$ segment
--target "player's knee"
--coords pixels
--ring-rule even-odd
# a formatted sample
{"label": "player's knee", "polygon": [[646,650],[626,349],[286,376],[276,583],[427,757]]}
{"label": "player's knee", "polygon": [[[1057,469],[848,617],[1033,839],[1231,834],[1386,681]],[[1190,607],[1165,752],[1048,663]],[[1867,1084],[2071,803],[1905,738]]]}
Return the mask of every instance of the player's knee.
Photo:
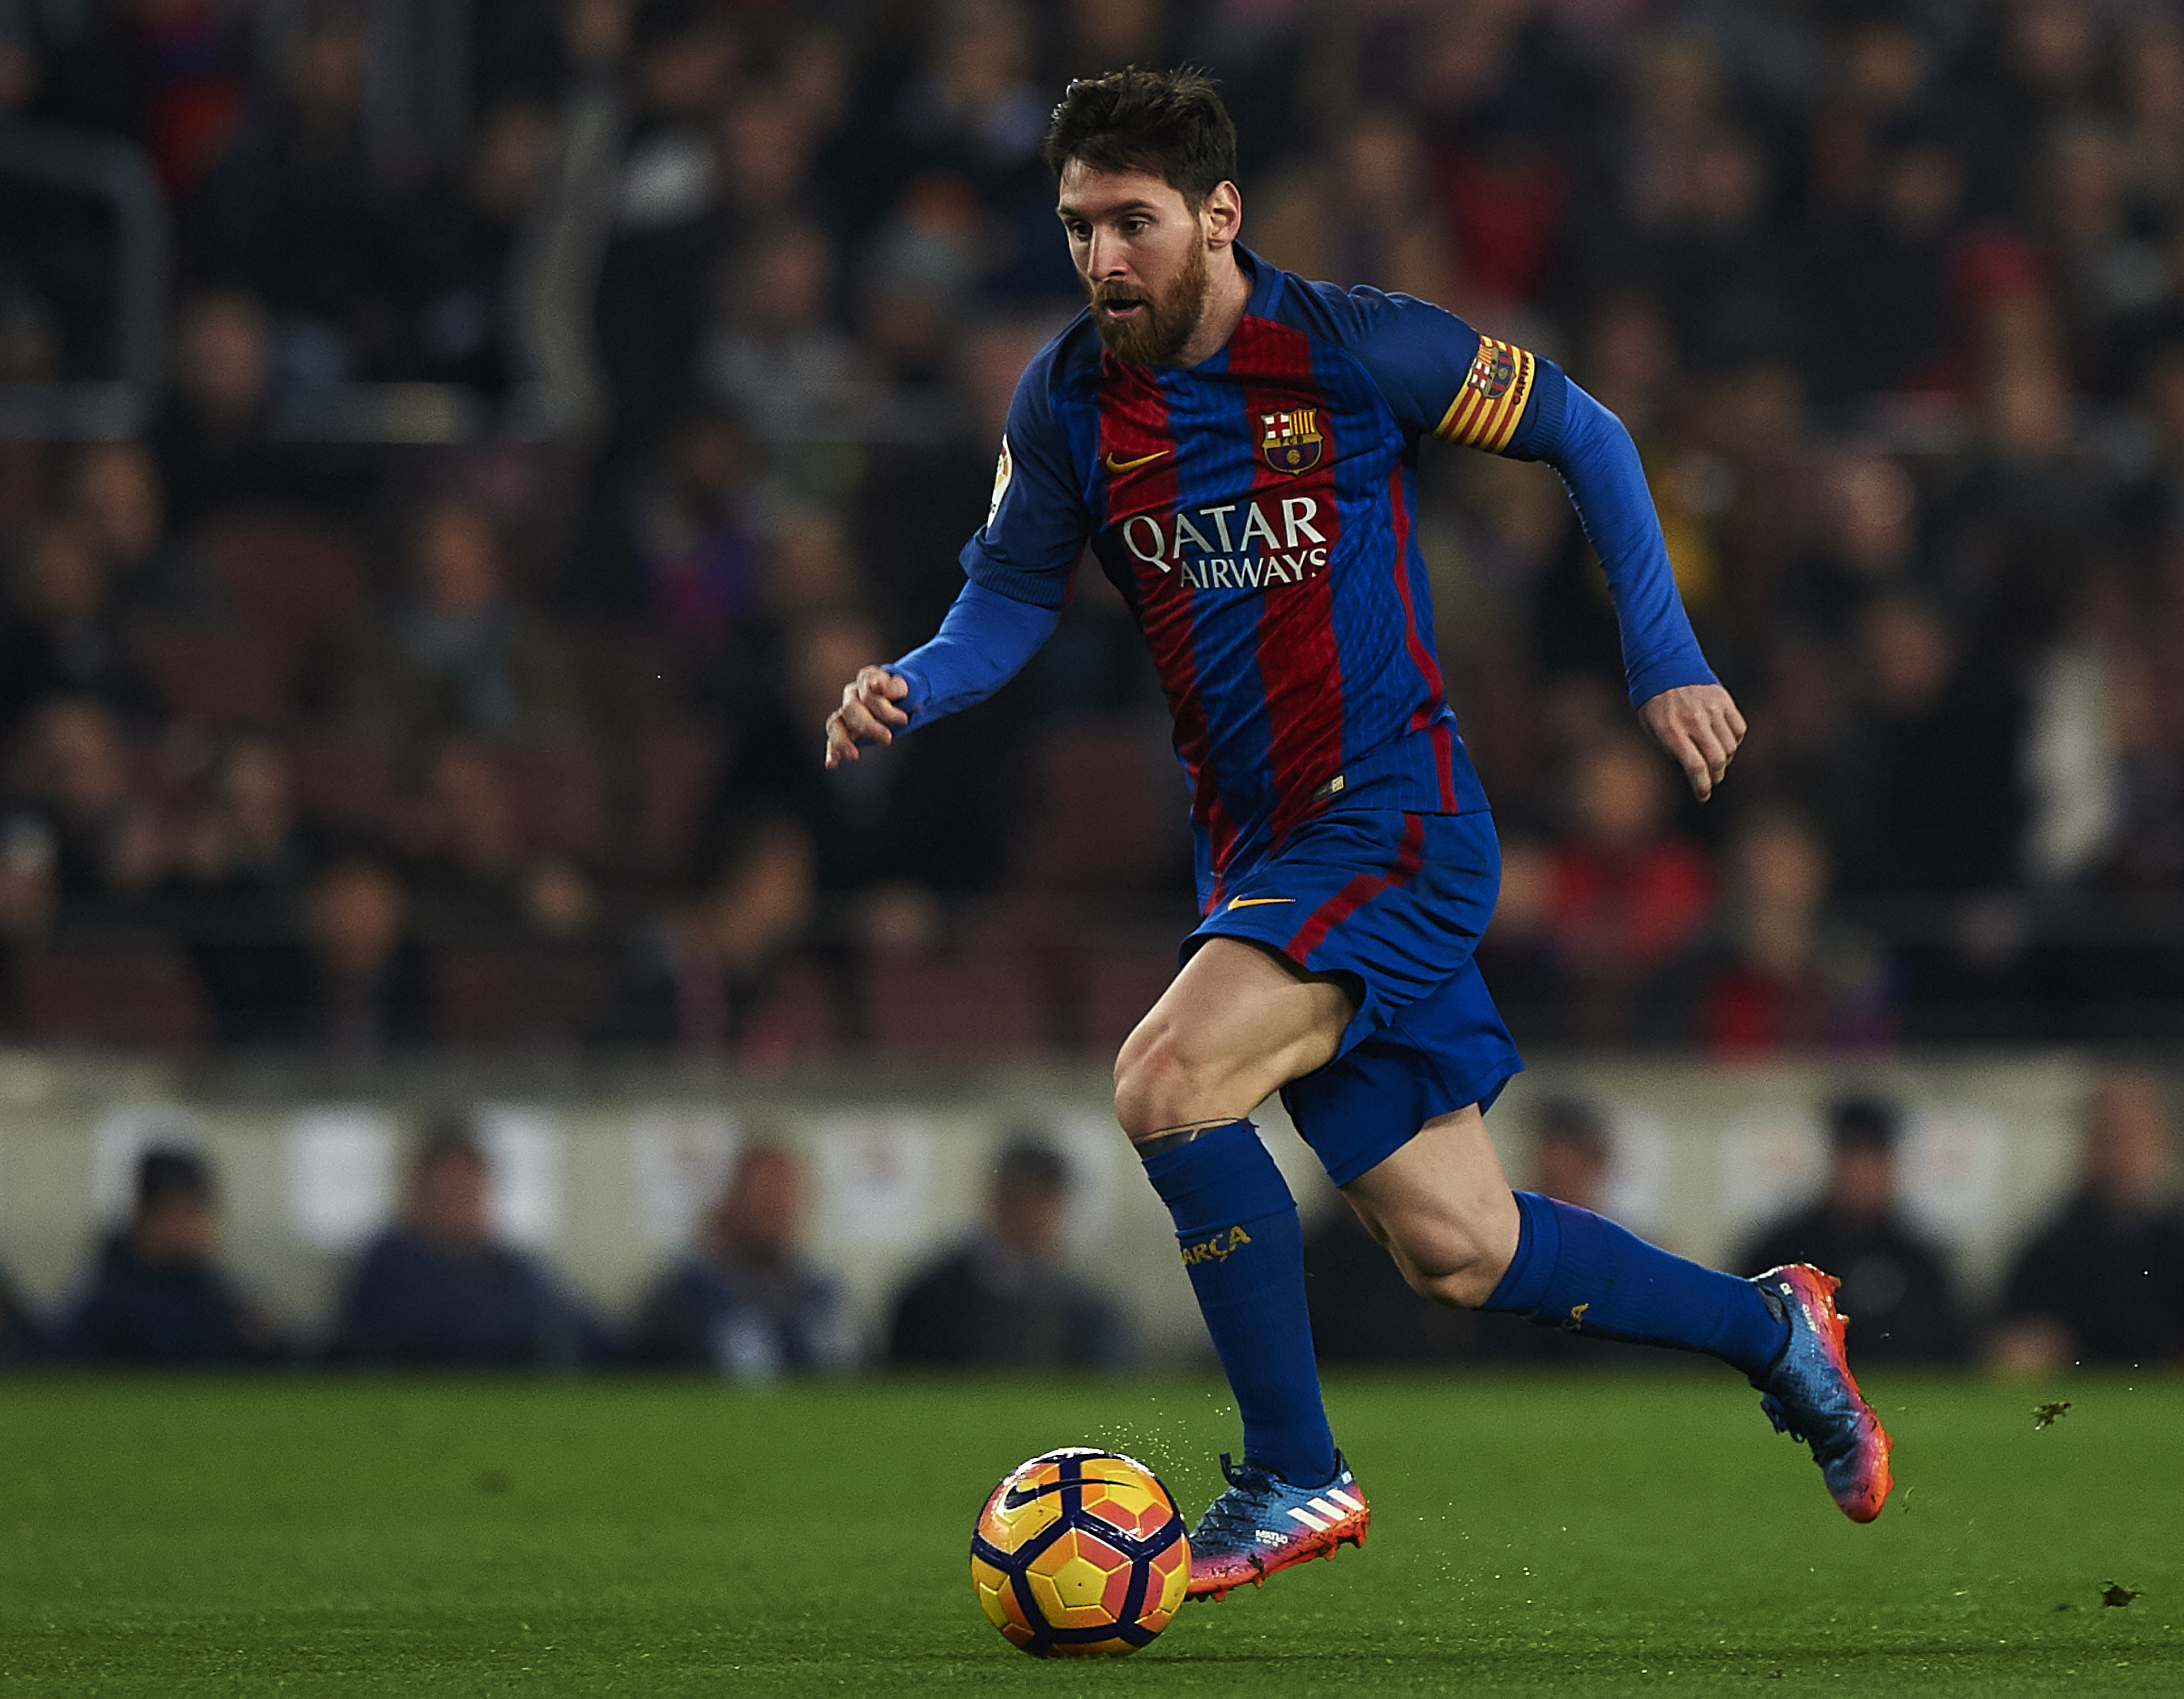
{"label": "player's knee", "polygon": [[1141,1037],[1134,1033],[1117,1056],[1115,1070],[1114,1111],[1124,1131],[1134,1143],[1205,1117],[1195,1100],[1202,1092],[1202,1070],[1193,1064],[1164,1032]]}
{"label": "player's knee", "polygon": [[1509,1249],[1500,1248],[1494,1235],[1459,1223],[1442,1223],[1434,1231],[1397,1239],[1397,1260],[1408,1284],[1421,1295],[1446,1308],[1476,1309],[1485,1306],[1507,1272],[1512,1259]]}

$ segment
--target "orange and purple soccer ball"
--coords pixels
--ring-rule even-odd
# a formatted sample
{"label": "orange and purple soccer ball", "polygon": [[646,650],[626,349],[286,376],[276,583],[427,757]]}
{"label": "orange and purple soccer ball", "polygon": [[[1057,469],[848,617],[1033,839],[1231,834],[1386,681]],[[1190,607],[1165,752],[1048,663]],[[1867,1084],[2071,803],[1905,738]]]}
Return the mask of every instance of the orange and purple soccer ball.
{"label": "orange and purple soccer ball", "polygon": [[1150,1470],[1126,1456],[1095,1448],[1069,1447],[1047,1452],[1017,1467],[996,1486],[979,1515],[971,1548],[972,1579],[980,1607],[994,1627],[1017,1648],[1037,1657],[1126,1655],[1151,1642],[1184,1602],[1190,1557],[1184,1522],[1169,1492]]}

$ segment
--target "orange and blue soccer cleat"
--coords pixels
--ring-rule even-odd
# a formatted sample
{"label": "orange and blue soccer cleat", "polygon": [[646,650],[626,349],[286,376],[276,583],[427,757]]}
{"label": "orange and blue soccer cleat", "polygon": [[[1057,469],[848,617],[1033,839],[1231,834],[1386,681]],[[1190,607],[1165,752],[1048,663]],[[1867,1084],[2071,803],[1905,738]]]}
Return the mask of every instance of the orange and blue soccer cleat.
{"label": "orange and blue soccer cleat", "polygon": [[1776,1429],[1808,1444],[1832,1497],[1846,1515],[1857,1523],[1869,1523],[1880,1515],[1892,1485],[1889,1459],[1892,1442],[1857,1385],[1847,1362],[1845,1345],[1846,1322],[1832,1301],[1839,1280],[1807,1264],[1791,1264],[1755,1276],[1755,1284],[1780,1300],[1788,1313],[1791,1335],[1783,1352],[1764,1375],[1752,1383],[1763,1392],[1762,1407]]}
{"label": "orange and blue soccer cleat", "polygon": [[1298,1487],[1262,1467],[1234,1464],[1227,1453],[1220,1460],[1228,1485],[1188,1535],[1191,1559],[1187,1596],[1220,1600],[1236,1585],[1261,1585],[1268,1574],[1314,1557],[1332,1558],[1341,1544],[1362,1548],[1369,1525],[1370,1510],[1339,1451],[1333,1479],[1318,1487]]}

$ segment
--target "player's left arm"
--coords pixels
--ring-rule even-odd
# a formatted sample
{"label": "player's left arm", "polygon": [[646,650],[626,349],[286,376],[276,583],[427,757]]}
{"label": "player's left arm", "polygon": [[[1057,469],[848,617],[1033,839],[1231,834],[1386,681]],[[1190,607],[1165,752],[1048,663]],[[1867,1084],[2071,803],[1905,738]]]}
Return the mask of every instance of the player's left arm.
{"label": "player's left arm", "polygon": [[1618,419],[1549,362],[1510,343],[1481,335],[1444,309],[1408,298],[1361,290],[1323,292],[1322,301],[1349,347],[1366,365],[1403,426],[1418,434],[1518,459],[1545,460],[1557,471],[1605,571],[1618,618],[1630,700],[1652,735],[1682,767],[1696,795],[1705,799],[1721,778],[1746,733],[1744,718],[1704,660],[1678,594],[1663,538],[1635,445]]}
{"label": "player's left arm", "polygon": [[1724,777],[1747,730],[1742,714],[1705,662],[1677,590],[1659,521],[1635,444],[1619,419],[1549,362],[1524,354],[1535,365],[1534,387],[1523,419],[1503,451],[1513,458],[1543,460],[1558,471],[1606,575],[1618,616],[1630,699],[1651,734],[1682,768],[1695,795],[1704,801]]}

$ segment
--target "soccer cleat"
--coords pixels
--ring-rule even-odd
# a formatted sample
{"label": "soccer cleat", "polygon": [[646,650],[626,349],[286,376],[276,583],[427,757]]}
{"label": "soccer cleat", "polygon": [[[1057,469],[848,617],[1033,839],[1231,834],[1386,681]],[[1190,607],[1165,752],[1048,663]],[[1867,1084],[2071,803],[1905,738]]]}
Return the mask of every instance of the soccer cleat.
{"label": "soccer cleat", "polygon": [[1784,1351],[1764,1376],[1752,1382],[1763,1394],[1762,1407],[1776,1429],[1808,1445],[1831,1496],[1847,1517],[1863,1524],[1879,1517],[1892,1485],[1889,1459],[1892,1442],[1857,1385],[1846,1357],[1846,1322],[1832,1300],[1840,1281],[1807,1264],[1778,1267],[1756,1278],[1755,1284],[1781,1300],[1788,1313],[1790,1336]]}
{"label": "soccer cleat", "polygon": [[1333,1558],[1340,1544],[1362,1548],[1369,1525],[1370,1510],[1339,1451],[1334,1477],[1323,1486],[1295,1487],[1270,1470],[1220,1457],[1228,1487],[1210,1506],[1190,1536],[1190,1564],[1188,1597],[1222,1600],[1231,1589],[1246,1583],[1256,1585],[1279,1570],[1314,1557]]}

